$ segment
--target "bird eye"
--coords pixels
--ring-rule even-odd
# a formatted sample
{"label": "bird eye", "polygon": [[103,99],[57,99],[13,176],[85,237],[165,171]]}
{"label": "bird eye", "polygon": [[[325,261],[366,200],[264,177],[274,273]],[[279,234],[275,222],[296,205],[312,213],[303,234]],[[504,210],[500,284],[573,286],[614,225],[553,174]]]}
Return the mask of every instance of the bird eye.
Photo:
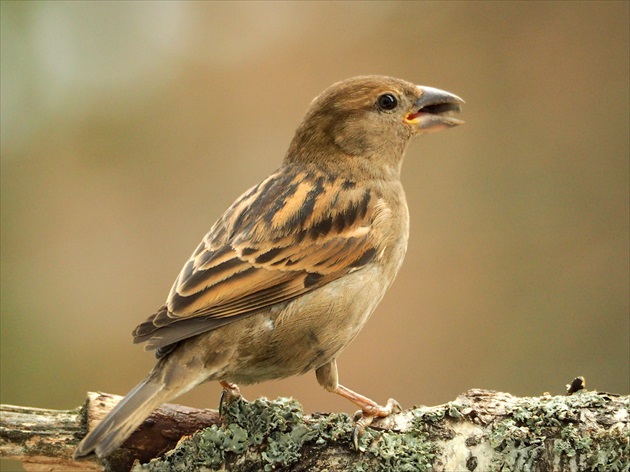
{"label": "bird eye", "polygon": [[387,93],[378,97],[377,103],[379,108],[386,111],[390,111],[394,109],[399,104],[395,96],[389,93]]}

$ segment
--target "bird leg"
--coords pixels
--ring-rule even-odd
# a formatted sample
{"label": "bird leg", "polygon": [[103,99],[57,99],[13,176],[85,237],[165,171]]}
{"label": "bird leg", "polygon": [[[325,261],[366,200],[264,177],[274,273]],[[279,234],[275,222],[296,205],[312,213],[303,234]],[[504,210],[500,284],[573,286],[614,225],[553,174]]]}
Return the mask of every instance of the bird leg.
{"label": "bird leg", "polygon": [[237,384],[228,382],[223,380],[219,382],[223,388],[220,399],[219,406],[219,414],[223,417],[224,409],[224,405],[230,403],[236,399],[242,397],[240,390]]}
{"label": "bird leg", "polygon": [[338,381],[338,373],[335,359],[329,363],[317,369],[316,374],[319,383],[328,391],[339,395],[349,400],[361,408],[358,414],[353,431],[353,442],[355,449],[359,450],[358,440],[365,430],[372,422],[377,417],[386,417],[393,413],[402,411],[400,404],[395,400],[390,398],[385,406],[381,406],[372,400],[339,384]]}

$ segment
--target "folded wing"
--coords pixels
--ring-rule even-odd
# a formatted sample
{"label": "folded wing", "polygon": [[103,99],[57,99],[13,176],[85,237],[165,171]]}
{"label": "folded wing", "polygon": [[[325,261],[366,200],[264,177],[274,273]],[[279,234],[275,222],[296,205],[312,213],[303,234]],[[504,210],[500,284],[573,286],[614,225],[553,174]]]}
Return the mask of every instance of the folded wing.
{"label": "folded wing", "polygon": [[379,197],[351,181],[335,179],[313,170],[295,169],[284,167],[241,196],[216,223],[187,262],[175,282],[165,305],[134,331],[134,342],[147,342],[146,349],[158,349],[158,355],[164,354],[175,343],[292,299],[362,267],[382,254],[383,247],[379,247],[373,236],[373,223],[387,208]]}

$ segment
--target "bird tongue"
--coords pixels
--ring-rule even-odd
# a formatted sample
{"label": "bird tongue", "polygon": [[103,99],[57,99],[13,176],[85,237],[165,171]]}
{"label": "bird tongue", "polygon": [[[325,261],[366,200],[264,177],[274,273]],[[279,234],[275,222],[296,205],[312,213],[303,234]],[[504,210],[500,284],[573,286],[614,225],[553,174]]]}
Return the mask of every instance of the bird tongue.
{"label": "bird tongue", "polygon": [[407,118],[407,119],[411,121],[412,120],[421,115],[426,113],[420,110],[414,113],[410,113]]}

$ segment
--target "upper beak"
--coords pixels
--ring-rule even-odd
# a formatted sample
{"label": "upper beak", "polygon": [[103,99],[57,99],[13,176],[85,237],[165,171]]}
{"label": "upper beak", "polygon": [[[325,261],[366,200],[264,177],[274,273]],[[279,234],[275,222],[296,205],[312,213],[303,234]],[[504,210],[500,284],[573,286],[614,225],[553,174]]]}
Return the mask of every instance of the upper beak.
{"label": "upper beak", "polygon": [[424,86],[417,86],[423,95],[414,102],[412,110],[405,117],[405,122],[413,126],[420,132],[426,133],[461,125],[464,121],[454,118],[453,114],[461,112],[461,104],[465,103],[463,99],[451,93],[430,87]]}

